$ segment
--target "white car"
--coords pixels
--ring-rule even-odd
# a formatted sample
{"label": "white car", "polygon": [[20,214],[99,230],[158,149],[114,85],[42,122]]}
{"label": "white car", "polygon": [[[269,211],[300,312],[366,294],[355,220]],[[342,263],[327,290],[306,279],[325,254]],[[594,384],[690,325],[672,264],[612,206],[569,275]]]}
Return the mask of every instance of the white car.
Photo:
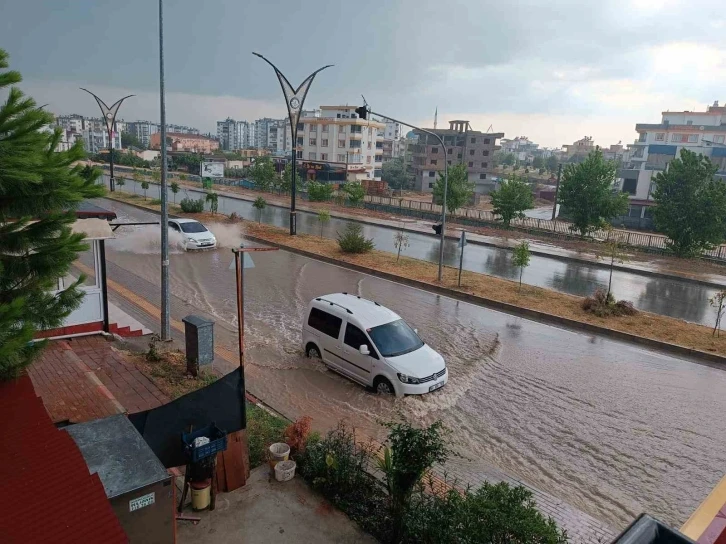
{"label": "white car", "polygon": [[411,328],[400,316],[376,302],[346,293],[337,293],[318,297],[310,302],[302,327],[303,348],[308,358],[321,358],[325,365],[359,383],[372,388],[379,394],[394,394],[398,396],[427,393],[443,387],[448,382],[448,372],[443,357],[421,340],[416,330]]}
{"label": "white car", "polygon": [[213,233],[206,228],[203,224],[193,219],[179,218],[167,220],[170,229],[180,233],[183,240],[182,242],[184,249],[190,250],[203,249],[214,249],[218,243]]}

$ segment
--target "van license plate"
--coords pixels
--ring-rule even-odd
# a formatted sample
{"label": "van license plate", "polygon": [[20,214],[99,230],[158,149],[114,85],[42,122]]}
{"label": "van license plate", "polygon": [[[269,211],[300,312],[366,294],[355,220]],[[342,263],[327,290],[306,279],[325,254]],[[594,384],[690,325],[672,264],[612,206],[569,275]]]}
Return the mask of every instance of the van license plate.
{"label": "van license plate", "polygon": [[429,392],[436,390],[444,386],[444,382],[440,382],[429,387]]}

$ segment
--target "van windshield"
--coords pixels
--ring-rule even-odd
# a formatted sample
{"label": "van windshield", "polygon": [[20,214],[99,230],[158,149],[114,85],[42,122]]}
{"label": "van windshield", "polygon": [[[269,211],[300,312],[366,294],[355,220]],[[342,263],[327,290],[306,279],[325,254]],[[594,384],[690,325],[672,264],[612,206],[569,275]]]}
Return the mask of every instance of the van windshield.
{"label": "van windshield", "polygon": [[399,320],[372,328],[368,330],[369,335],[383,357],[396,357],[416,350],[422,347],[423,343],[418,336],[404,320]]}

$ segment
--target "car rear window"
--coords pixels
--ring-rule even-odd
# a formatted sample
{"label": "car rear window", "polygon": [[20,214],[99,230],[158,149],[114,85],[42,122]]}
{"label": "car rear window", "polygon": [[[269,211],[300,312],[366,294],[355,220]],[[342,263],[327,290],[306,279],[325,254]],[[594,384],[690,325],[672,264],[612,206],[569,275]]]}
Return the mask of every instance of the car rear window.
{"label": "car rear window", "polygon": [[196,222],[186,222],[180,224],[182,231],[186,233],[198,233],[207,232],[206,228],[203,224]]}
{"label": "car rear window", "polygon": [[312,308],[309,316],[308,323],[309,326],[331,337],[335,338],[339,337],[340,330],[342,323],[342,319],[338,317],[316,308]]}

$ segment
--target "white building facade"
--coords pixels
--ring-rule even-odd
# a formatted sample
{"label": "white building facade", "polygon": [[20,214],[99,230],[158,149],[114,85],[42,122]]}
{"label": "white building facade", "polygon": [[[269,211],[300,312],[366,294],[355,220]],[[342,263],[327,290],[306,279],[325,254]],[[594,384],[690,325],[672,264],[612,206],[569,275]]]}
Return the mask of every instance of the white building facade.
{"label": "white building facade", "polygon": [[383,141],[386,124],[380,121],[359,119],[354,106],[321,106],[319,111],[307,112],[300,119],[297,129],[297,140],[295,144],[297,158],[306,161],[316,161],[333,165],[346,167],[348,171],[364,173],[366,179],[381,180],[382,156],[382,149],[376,144]]}
{"label": "white building facade", "polygon": [[241,134],[240,127],[240,123],[228,117],[226,120],[217,122],[217,138],[220,144],[220,149],[226,151],[235,151],[242,148]]}

